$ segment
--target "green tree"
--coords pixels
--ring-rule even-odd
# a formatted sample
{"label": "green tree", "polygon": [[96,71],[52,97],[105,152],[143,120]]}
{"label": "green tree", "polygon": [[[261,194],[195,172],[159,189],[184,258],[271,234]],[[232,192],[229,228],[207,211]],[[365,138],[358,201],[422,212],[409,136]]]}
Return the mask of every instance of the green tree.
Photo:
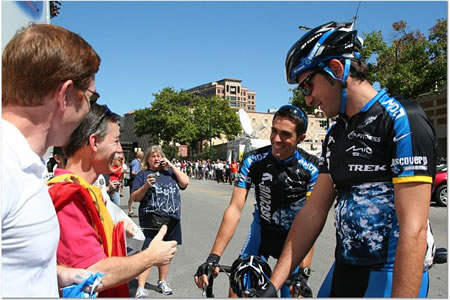
{"label": "green tree", "polygon": [[151,107],[139,110],[135,113],[135,131],[138,136],[146,134],[150,134],[154,140],[169,143],[174,143],[187,144],[194,147],[198,143],[204,140],[209,140],[210,134],[209,129],[210,115],[209,111],[211,102],[212,119],[212,139],[223,135],[232,140],[241,130],[239,121],[236,112],[229,106],[228,101],[215,97],[210,98],[184,91],[177,92],[172,88],[166,88],[158,93],[154,94],[155,100],[151,103]]}
{"label": "green tree", "polygon": [[178,154],[178,150],[176,146],[174,145],[164,143],[162,146],[162,149],[167,159],[171,160],[175,159],[179,159]]}
{"label": "green tree", "polygon": [[306,104],[304,95],[296,88],[293,88],[289,90],[292,92],[292,96],[290,99],[290,104],[294,105],[301,108],[308,114],[313,114],[315,109],[315,107],[313,106],[309,106]]}
{"label": "green tree", "polygon": [[135,118],[135,132],[139,137],[147,133],[157,142],[161,141],[168,142],[177,142],[181,144],[189,144],[195,137],[197,133],[194,125],[193,118],[190,108],[192,100],[191,95],[185,92],[177,92],[172,88],[165,88],[159,93],[154,94],[155,98],[150,107],[136,111]]}
{"label": "green tree", "polygon": [[386,87],[393,94],[398,94],[408,98],[414,97],[420,94],[432,91],[446,85],[447,81],[447,20],[443,19],[438,19],[433,27],[429,30],[430,34],[427,37],[419,31],[411,31],[407,30],[407,23],[403,21],[395,22],[392,26],[394,33],[391,45],[384,42],[381,32],[371,32],[365,36],[365,46],[362,54],[363,58],[368,59],[375,58],[377,61],[368,64],[371,82],[378,82],[382,87]]}

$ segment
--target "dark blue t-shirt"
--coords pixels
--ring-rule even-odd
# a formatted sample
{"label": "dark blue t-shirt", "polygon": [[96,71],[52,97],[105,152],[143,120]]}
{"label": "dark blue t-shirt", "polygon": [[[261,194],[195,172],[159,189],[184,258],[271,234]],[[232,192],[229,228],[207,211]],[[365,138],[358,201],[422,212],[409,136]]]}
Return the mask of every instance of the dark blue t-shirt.
{"label": "dark blue t-shirt", "polygon": [[[147,191],[140,203],[139,210],[139,218],[140,222],[145,215],[151,213],[156,213],[160,215],[164,215],[173,217],[180,220],[181,202],[177,178],[171,169],[167,171],[159,171],[160,177],[156,179],[156,181]],[[131,193],[139,189],[145,182],[148,175],[157,172],[149,170],[143,170],[138,173],[132,185]]]}

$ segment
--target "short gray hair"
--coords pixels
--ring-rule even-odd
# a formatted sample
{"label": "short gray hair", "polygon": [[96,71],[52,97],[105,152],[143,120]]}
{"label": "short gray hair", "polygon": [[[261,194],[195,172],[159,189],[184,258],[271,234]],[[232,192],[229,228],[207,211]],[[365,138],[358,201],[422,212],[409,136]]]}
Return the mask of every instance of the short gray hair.
{"label": "short gray hair", "polygon": [[120,119],[119,115],[112,112],[109,109],[106,105],[100,105],[95,103],[92,104],[89,112],[85,118],[76,129],[75,129],[70,138],[68,144],[63,147],[65,153],[68,158],[73,156],[79,149],[87,145],[89,141],[89,137],[93,134],[96,134],[99,138],[101,142],[108,133],[108,125],[109,121],[119,123]]}

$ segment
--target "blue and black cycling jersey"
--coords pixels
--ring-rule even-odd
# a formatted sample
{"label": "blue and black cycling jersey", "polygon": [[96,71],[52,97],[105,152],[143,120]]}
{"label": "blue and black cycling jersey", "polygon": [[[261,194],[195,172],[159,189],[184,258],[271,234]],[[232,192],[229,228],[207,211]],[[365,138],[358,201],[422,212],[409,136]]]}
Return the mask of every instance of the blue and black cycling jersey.
{"label": "blue and black cycling jersey", "polygon": [[436,148],[435,133],[431,122],[417,103],[402,99],[398,100],[389,96],[386,90],[382,90],[362,108],[360,112],[349,119],[345,116],[339,116],[327,134],[320,161],[320,173],[330,173],[337,192],[337,203],[335,209],[335,221],[337,244],[335,252],[336,262],[364,266],[382,266],[388,264],[393,264],[399,235],[399,229],[394,202],[394,183],[419,182],[431,183],[435,174]]}
{"label": "blue and black cycling jersey", "polygon": [[261,226],[261,237],[260,254],[273,257],[278,258],[280,254],[286,238],[292,223],[299,210],[304,206],[306,198],[311,192],[318,176],[318,158],[302,149],[298,148],[292,156],[284,160],[280,160],[271,154],[271,145],[258,149],[246,156],[240,168],[239,174],[235,184],[238,187],[249,189],[254,183],[256,206]]}

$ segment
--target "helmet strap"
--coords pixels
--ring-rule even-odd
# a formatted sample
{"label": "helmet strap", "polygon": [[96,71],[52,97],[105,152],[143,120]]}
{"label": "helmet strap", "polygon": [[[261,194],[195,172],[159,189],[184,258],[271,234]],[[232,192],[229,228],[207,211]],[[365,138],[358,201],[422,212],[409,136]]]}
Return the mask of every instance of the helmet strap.
{"label": "helmet strap", "polygon": [[326,72],[333,78],[338,81],[342,82],[342,90],[340,108],[340,114],[345,114],[346,110],[347,96],[346,94],[347,82],[346,82],[350,73],[350,69],[351,61],[350,59],[345,59],[344,72],[343,77],[341,78],[336,77],[333,72],[328,66],[324,66],[323,69]]}

